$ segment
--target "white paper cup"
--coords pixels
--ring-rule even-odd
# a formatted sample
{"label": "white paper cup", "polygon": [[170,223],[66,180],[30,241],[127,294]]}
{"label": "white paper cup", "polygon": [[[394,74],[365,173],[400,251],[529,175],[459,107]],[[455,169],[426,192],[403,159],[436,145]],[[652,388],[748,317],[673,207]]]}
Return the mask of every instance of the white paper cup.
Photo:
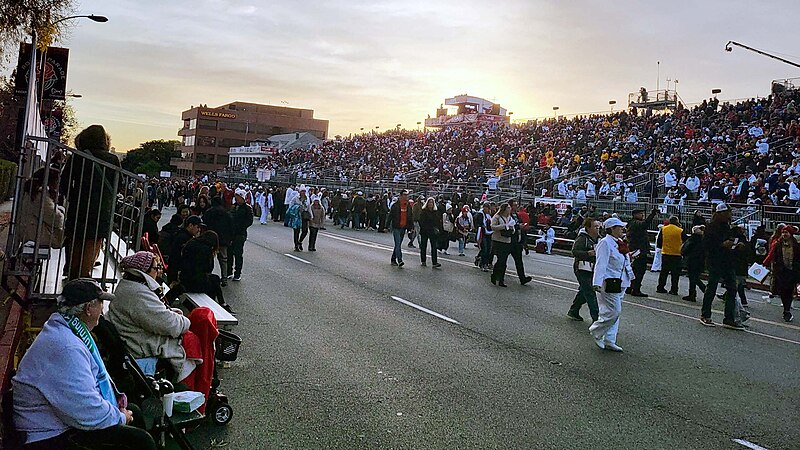
{"label": "white paper cup", "polygon": [[167,417],[172,417],[173,411],[174,397],[174,393],[170,393],[163,396],[162,400],[163,400],[164,413],[165,413]]}

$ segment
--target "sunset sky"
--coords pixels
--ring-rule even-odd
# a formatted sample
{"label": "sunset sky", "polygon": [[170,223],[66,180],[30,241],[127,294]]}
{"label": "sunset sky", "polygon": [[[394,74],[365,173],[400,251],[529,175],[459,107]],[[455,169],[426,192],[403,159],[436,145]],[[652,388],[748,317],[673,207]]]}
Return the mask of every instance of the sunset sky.
{"label": "sunset sky", "polygon": [[236,100],[315,109],[315,117],[330,119],[330,136],[358,132],[359,128],[404,126],[412,129],[449,96],[465,93],[498,101],[518,118],[549,117],[555,104],[565,114],[608,110],[608,100],[615,99],[621,107],[640,86],[656,89],[658,60],[662,90],[668,80],[679,79],[678,92],[687,104],[709,97],[712,88],[722,88],[721,99],[733,99],[768,94],[770,79],[800,77],[800,69],[736,48],[730,54],[722,50],[729,39],[800,61],[800,30],[797,26],[800,4],[795,0],[754,2],[750,1],[501,1],[442,0],[434,1],[310,1],[138,0],[83,0],[78,7],[79,13],[107,15],[110,21],[104,24],[81,20],[60,45],[70,48],[68,88],[84,97],[73,102],[82,125],[105,124],[118,151],[128,150],[149,139],[177,139],[181,111],[202,103],[215,106]]}

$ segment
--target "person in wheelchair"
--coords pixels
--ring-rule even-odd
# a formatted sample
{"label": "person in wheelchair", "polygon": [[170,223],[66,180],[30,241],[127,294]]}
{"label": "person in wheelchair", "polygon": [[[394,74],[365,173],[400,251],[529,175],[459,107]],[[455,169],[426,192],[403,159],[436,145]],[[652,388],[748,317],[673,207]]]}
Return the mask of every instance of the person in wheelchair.
{"label": "person in wheelchair", "polygon": [[16,375],[12,378],[13,394],[13,418],[16,431],[23,434],[25,449],[45,449],[49,450],[72,449],[157,449],[153,437],[144,430],[130,426],[142,424],[138,411],[134,420],[133,406],[128,406],[126,395],[118,393],[101,358],[96,344],[90,332],[98,323],[103,312],[103,300],[114,300],[114,295],[104,292],[96,281],[85,277],[66,282],[58,299],[58,311],[51,315],[21,361]]}
{"label": "person in wheelchair", "polygon": [[159,281],[163,275],[163,264],[158,256],[148,251],[140,251],[121,260],[123,274],[115,292],[115,301],[109,305],[107,319],[114,324],[131,354],[137,361],[144,372],[152,375],[155,371],[155,359],[166,360],[173,370],[173,381],[181,381],[192,373],[199,361],[188,357],[182,342],[192,323],[179,309],[168,307],[162,300],[160,296],[161,285]]}

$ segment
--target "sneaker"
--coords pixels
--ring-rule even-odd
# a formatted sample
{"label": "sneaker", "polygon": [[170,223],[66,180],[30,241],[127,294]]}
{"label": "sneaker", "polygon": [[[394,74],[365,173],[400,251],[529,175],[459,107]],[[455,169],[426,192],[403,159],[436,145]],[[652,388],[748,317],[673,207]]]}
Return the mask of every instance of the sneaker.
{"label": "sneaker", "polygon": [[432,264],[433,269],[434,268],[438,268],[441,267],[441,263],[437,263],[439,262]]}
{"label": "sneaker", "polygon": [[691,302],[695,302],[697,301],[696,297],[687,295],[687,296],[682,297],[682,300]]}
{"label": "sneaker", "polygon": [[700,322],[705,326],[710,327],[714,327],[716,326],[712,320],[711,318],[700,317]]}
{"label": "sneaker", "polygon": [[404,266],[404,262],[403,261],[399,261],[398,264],[399,267],[403,267]]}
{"label": "sneaker", "polygon": [[676,296],[679,295],[677,291],[670,291],[669,294],[672,295]]}
{"label": "sneaker", "polygon": [[406,245],[410,248],[415,248],[415,247],[413,243],[409,243]]}
{"label": "sneaker", "polygon": [[594,341],[599,348],[601,349],[605,349],[605,341],[602,337],[598,339],[593,336],[592,336]]}
{"label": "sneaker", "polygon": [[421,265],[423,267],[427,267],[427,266],[426,262],[422,262]]}
{"label": "sneaker", "polygon": [[241,274],[238,274],[233,277],[233,281],[241,281],[241,277],[242,278]]}
{"label": "sneaker", "polygon": [[585,320],[578,314],[574,314],[570,312],[569,311],[566,315],[572,320],[581,322]]}
{"label": "sneaker", "polygon": [[225,277],[227,279],[231,279],[233,278],[233,274],[230,274]]}
{"label": "sneaker", "polygon": [[734,321],[723,320],[723,327],[730,329],[737,330],[745,330],[745,328],[741,323]]}
{"label": "sneaker", "polygon": [[391,266],[398,266],[398,263],[397,262],[393,260],[392,262],[391,260]]}
{"label": "sneaker", "polygon": [[658,293],[664,294],[668,293],[665,289],[661,288],[657,288],[656,291]]}
{"label": "sneaker", "polygon": [[520,284],[524,286],[525,285],[532,281],[532,277],[528,276],[527,276],[520,280]]}
{"label": "sneaker", "polygon": [[442,254],[446,255],[450,255],[449,254],[447,251],[443,251]]}
{"label": "sneaker", "polygon": [[793,316],[791,312],[789,311],[787,311],[783,313],[783,317],[784,321],[788,323],[793,321]]}
{"label": "sneaker", "polygon": [[226,303],[221,305],[222,308],[232,315],[236,315],[236,314],[232,309],[229,304]]}
{"label": "sneaker", "polygon": [[458,256],[462,257],[466,255],[463,253],[459,253],[459,255]]}
{"label": "sneaker", "polygon": [[615,352],[623,352],[623,348],[614,343],[613,343],[606,341],[604,342],[605,346],[605,349],[608,350]]}
{"label": "sneaker", "polygon": [[228,285],[227,280],[228,279],[222,279],[220,284],[222,287],[226,287]]}

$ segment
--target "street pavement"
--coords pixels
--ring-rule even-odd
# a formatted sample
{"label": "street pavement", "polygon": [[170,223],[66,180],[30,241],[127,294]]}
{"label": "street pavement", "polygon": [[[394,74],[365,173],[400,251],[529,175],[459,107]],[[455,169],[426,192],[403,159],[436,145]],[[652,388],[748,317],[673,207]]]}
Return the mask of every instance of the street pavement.
{"label": "street pavement", "polygon": [[[588,333],[589,322],[573,322],[565,316],[577,287],[569,257],[534,254],[525,257],[526,269],[535,279],[525,287],[509,272],[506,289],[489,284],[489,275],[472,266],[476,248],[470,244],[466,257],[442,256],[442,269],[420,267],[418,250],[404,246],[405,268],[390,267],[392,235],[332,227],[320,233],[316,252],[293,252],[292,230],[272,221],[264,227],[256,222],[249,230],[242,280],[225,287],[226,298],[241,319],[236,332],[244,339],[237,362],[221,370],[222,386],[234,409],[234,419],[225,427],[204,426],[188,435],[197,448],[262,449],[732,449],[739,448],[800,449],[800,326],[782,323],[780,307],[765,304],[759,291],[748,291],[753,319],[747,332],[704,327],[698,322],[699,306],[662,293],[645,300],[625,296],[618,342],[626,351],[621,354],[598,350]],[[647,273],[644,291],[654,294],[658,273]],[[721,302],[714,302],[714,320],[721,325]],[[682,278],[681,295],[686,295],[687,283]]]}

